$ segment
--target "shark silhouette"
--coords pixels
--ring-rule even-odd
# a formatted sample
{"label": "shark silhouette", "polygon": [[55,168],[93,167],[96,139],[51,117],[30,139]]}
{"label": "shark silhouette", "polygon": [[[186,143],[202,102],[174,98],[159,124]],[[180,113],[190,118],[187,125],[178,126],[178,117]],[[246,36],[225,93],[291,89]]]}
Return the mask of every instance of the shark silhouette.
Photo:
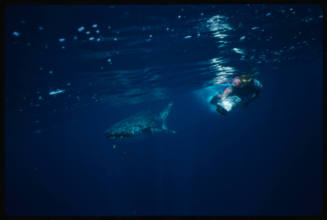
{"label": "shark silhouette", "polygon": [[144,134],[151,134],[159,132],[173,133],[175,135],[176,131],[168,129],[166,122],[167,118],[171,111],[173,104],[171,101],[163,110],[163,111],[158,114],[154,114],[154,113],[150,111],[146,111],[140,112],[127,118],[117,122],[105,131],[105,137],[112,139],[120,138],[120,139],[137,136]]}

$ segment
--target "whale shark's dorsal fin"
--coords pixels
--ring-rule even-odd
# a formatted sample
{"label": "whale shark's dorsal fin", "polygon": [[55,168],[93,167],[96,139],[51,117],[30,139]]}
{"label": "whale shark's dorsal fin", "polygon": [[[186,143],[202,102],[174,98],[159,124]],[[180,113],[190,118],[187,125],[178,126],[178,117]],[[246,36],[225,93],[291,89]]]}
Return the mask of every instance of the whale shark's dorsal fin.
{"label": "whale shark's dorsal fin", "polygon": [[164,130],[168,130],[166,123],[166,120],[168,116],[170,113],[171,109],[173,105],[173,104],[171,101],[163,110],[160,114],[160,117],[162,121],[162,129]]}

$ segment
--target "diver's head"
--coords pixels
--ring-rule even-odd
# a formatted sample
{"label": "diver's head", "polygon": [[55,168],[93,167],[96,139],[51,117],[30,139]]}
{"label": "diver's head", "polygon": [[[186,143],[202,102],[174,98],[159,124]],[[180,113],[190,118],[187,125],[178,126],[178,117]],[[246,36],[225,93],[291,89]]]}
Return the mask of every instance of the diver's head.
{"label": "diver's head", "polygon": [[254,79],[254,75],[256,74],[253,73],[244,73],[240,75],[240,78],[243,83],[250,82]]}

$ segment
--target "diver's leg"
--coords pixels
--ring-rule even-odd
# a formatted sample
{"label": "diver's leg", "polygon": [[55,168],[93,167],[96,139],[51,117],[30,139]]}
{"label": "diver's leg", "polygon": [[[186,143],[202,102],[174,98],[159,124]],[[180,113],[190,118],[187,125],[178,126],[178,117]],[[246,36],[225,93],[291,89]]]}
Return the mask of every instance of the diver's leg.
{"label": "diver's leg", "polygon": [[221,97],[221,100],[223,100],[229,96],[233,91],[234,90],[230,87],[227,87],[224,91]]}

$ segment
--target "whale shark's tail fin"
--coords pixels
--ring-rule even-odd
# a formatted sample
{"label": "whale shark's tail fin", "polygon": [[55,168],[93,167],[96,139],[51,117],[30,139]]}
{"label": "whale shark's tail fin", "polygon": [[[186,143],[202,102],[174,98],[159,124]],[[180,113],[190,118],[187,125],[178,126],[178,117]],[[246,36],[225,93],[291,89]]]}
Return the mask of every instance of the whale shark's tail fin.
{"label": "whale shark's tail fin", "polygon": [[163,110],[160,114],[160,117],[162,121],[162,129],[164,130],[168,130],[166,123],[166,120],[168,116],[170,113],[171,109],[173,105],[173,104],[171,101]]}

